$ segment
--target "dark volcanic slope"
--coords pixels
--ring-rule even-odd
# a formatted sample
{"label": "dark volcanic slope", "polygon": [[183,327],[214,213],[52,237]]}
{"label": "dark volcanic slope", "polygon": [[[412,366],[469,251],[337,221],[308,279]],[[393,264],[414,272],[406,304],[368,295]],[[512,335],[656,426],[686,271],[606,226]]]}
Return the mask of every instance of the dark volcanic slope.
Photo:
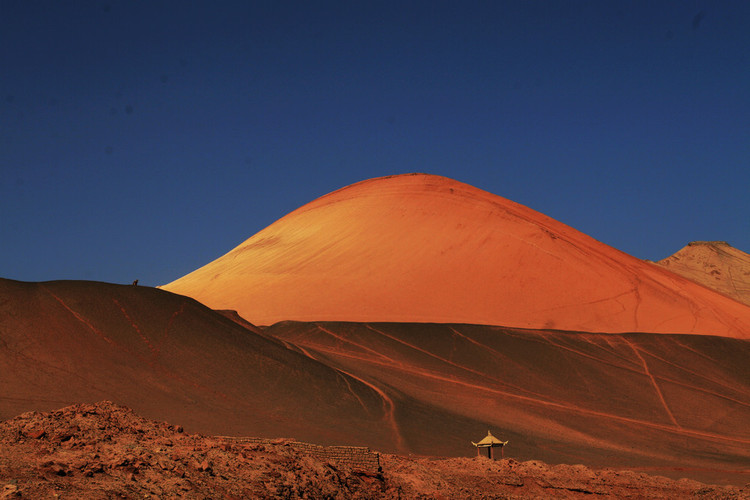
{"label": "dark volcanic slope", "polygon": [[[715,481],[710,469],[725,479],[738,471],[739,485],[750,480],[750,341],[697,335],[571,333],[463,325],[316,323],[285,322],[271,327],[266,331],[300,347],[305,353],[366,381],[379,390],[391,409],[382,424],[400,433],[407,449],[420,454],[466,455],[469,439],[480,440],[487,430],[471,421],[484,422],[497,436],[511,440],[507,451],[512,457],[569,463],[682,467],[690,471],[677,473]],[[455,414],[444,420],[444,412]]]}
{"label": "dark volcanic slope", "polygon": [[0,279],[0,420],[30,410],[49,410],[66,404],[110,399],[129,406],[149,417],[183,423],[190,430],[213,433],[292,437],[327,443],[363,443],[394,444],[388,431],[378,426],[384,415],[380,396],[371,387],[287,348],[279,342],[250,331],[193,300],[156,289],[88,282],[25,283]]}

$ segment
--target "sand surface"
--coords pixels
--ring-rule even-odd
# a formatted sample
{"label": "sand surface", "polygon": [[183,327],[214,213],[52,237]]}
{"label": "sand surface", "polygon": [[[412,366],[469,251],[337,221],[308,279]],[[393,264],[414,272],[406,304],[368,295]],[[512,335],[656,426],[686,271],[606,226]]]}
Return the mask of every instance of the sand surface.
{"label": "sand surface", "polygon": [[214,309],[232,309],[254,324],[269,325],[282,320],[319,321],[471,323],[595,332],[633,332],[701,334],[750,338],[750,308],[658,266],[634,258],[538,212],[501,197],[441,176],[414,174],[368,180],[337,190],[290,213],[214,261],[162,288],[194,298]]}
{"label": "sand surface", "polygon": [[290,436],[326,443],[351,440],[367,434],[375,441],[391,442],[390,433],[376,427],[383,414],[379,395],[370,387],[285,346],[279,341],[256,333],[191,299],[148,287],[72,281],[34,283],[0,280],[0,419],[29,410],[48,410],[69,404],[109,399],[127,405],[148,417],[175,421],[195,431],[223,434],[251,434],[260,437]]}
{"label": "sand surface", "polygon": [[[750,341],[712,336],[649,334],[600,334],[529,330],[458,324],[328,323],[282,323],[269,328],[266,332],[297,346],[306,354],[376,387],[389,411],[383,423],[391,426],[404,451],[424,454],[455,455],[465,448],[465,436],[483,422],[499,438],[510,441],[507,451],[522,460],[661,468],[668,475],[688,473],[707,481],[750,482],[750,378]],[[474,442],[487,434],[476,429]]]}
{"label": "sand surface", "polygon": [[750,341],[720,336],[653,334],[596,334],[457,324],[319,323],[283,322],[262,330],[229,313],[233,320],[186,297],[151,288],[88,282],[24,283],[0,279],[0,421],[31,410],[48,411],[75,403],[110,400],[132,408],[145,417],[182,424],[186,431],[224,435],[291,438],[317,444],[367,446],[385,453],[470,457],[476,453],[470,442],[484,438],[488,429],[509,443],[506,454],[508,458],[604,467],[634,467],[677,478],[686,476],[706,482],[741,485],[750,482],[750,363]]}

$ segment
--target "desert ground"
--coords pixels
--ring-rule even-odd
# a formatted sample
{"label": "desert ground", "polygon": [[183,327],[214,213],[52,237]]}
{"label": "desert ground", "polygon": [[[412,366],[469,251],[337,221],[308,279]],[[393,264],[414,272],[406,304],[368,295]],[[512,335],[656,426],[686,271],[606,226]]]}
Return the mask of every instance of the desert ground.
{"label": "desert ground", "polygon": [[358,498],[362,499],[461,498],[493,499],[570,498],[674,498],[737,499],[750,497],[749,487],[713,486],[686,479],[678,480],[626,470],[594,469],[580,465],[548,465],[539,461],[520,462],[514,459],[408,457],[365,451],[375,461],[364,466],[347,462],[346,458],[321,458],[318,453],[301,451],[298,443],[285,439],[246,441],[185,433],[181,426],[144,419],[126,408],[107,401],[94,404],[80,404],[45,413],[29,412],[0,424],[0,498]]}

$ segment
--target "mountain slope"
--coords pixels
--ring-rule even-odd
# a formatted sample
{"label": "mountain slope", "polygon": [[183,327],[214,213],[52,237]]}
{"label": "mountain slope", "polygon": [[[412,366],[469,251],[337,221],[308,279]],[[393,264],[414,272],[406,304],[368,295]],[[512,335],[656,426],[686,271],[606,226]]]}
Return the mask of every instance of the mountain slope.
{"label": "mountain slope", "polygon": [[215,309],[234,309],[253,323],[267,325],[283,320],[312,320],[465,323],[602,332],[698,333],[746,338],[750,336],[750,308],[663,269],[620,252],[572,228],[521,205],[451,179],[419,174],[374,179],[351,185],[320,198],[292,212],[212,262],[162,288],[192,297]]}
{"label": "mountain slope", "polygon": [[737,300],[750,306],[750,255],[722,241],[696,241],[689,244],[671,256],[661,260],[655,263],[664,268]]}
{"label": "mountain slope", "polygon": [[[416,454],[463,455],[472,452],[468,440],[478,441],[487,431],[471,421],[483,422],[500,439],[510,441],[505,454],[523,460],[538,459],[554,463],[580,463],[602,466],[630,466],[684,468],[683,474],[710,481],[731,477],[741,485],[750,480],[750,427],[750,341],[716,336],[656,334],[602,334],[518,329],[472,325],[320,322],[316,323],[281,322],[266,331],[298,347],[308,355],[379,388],[391,402],[393,427],[399,430],[408,449]],[[446,411],[454,415],[445,420]]]}
{"label": "mountain slope", "polygon": [[671,472],[711,481],[748,482],[750,398],[750,341],[718,336],[647,334],[596,334],[454,324],[334,323],[282,322],[260,331],[231,312],[227,317],[185,297],[150,288],[87,282],[24,283],[0,279],[0,420],[31,410],[48,410],[67,404],[109,400],[129,405],[147,417],[182,424],[187,430],[213,434],[295,438],[313,443],[367,446],[379,451],[467,457],[476,454],[470,443],[483,437],[488,429],[510,442],[506,455],[519,459],[540,459],[555,463],[585,463],[590,465],[686,468]]}
{"label": "mountain slope", "polygon": [[151,288],[78,281],[35,283],[0,280],[0,420],[28,410],[47,410],[67,404],[108,399],[131,406],[149,417],[178,422],[190,430],[207,433],[294,437],[328,443],[359,442],[363,439],[395,447],[391,432],[372,427],[384,417],[380,395],[367,385],[290,349],[277,340],[254,333],[193,300]]}

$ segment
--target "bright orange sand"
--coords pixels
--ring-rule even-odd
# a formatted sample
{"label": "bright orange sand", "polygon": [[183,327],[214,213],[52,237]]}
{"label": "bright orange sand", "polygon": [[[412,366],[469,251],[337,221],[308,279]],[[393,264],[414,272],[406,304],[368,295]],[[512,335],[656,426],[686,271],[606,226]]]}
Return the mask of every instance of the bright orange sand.
{"label": "bright orange sand", "polygon": [[697,333],[742,338],[750,338],[750,308],[662,268],[627,255],[557,221],[524,206],[457,181],[433,175],[414,174],[373,179],[354,184],[324,196],[287,215],[216,260],[162,288],[192,297],[214,309],[233,309],[255,324],[267,325],[283,320],[314,320],[464,323],[601,332]]}

